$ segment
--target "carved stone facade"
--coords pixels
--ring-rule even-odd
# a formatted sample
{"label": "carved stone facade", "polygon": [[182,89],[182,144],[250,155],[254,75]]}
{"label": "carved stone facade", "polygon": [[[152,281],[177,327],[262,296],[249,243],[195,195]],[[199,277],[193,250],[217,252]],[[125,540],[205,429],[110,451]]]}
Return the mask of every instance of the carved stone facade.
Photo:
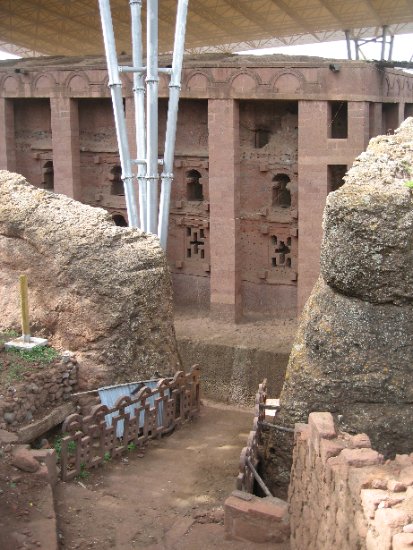
{"label": "carved stone facade", "polygon": [[[176,304],[208,309],[212,314],[238,321],[243,315],[272,315],[281,318],[295,317],[302,308],[319,273],[319,254],[322,231],[321,220],[327,194],[340,186],[347,168],[366,147],[370,137],[392,131],[408,116],[413,115],[413,75],[360,62],[340,62],[339,71],[332,72],[329,61],[318,58],[298,58],[283,56],[255,57],[213,55],[186,59],[184,66],[171,205],[168,256],[173,276]],[[127,219],[105,63],[101,58],[57,58],[50,58],[0,62],[0,168],[20,172],[33,184],[108,209],[118,225],[126,225]],[[124,77],[124,102],[132,152],[134,147],[134,120],[131,79],[127,73]],[[167,105],[167,79],[161,74],[159,112],[161,145],[164,137]]]}

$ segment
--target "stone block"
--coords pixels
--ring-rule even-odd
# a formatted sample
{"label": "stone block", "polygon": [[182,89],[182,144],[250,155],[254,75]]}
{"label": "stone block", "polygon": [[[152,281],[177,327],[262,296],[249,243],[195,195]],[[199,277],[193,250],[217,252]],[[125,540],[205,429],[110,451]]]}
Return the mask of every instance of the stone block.
{"label": "stone block", "polygon": [[390,549],[393,536],[402,530],[404,525],[408,524],[411,519],[410,515],[403,511],[403,510],[391,508],[383,508],[377,510],[372,524],[376,532],[379,536],[380,545],[379,548]]}
{"label": "stone block", "polygon": [[17,468],[23,471],[33,473],[40,469],[40,464],[32,454],[31,451],[24,446],[19,446],[14,450],[12,459],[11,464]]}
{"label": "stone block", "polygon": [[340,460],[351,466],[359,468],[366,466],[370,466],[379,464],[382,460],[382,456],[376,451],[372,449],[364,448],[359,449],[344,449],[340,454]]}
{"label": "stone block", "polygon": [[367,434],[356,434],[350,438],[350,447],[353,448],[371,448],[371,443],[370,439]]}
{"label": "stone block", "polygon": [[361,492],[361,501],[363,509],[364,514],[367,519],[373,519],[380,503],[387,500],[389,496],[387,491],[379,489],[363,489]]}
{"label": "stone block", "polygon": [[409,486],[413,485],[413,466],[409,466],[402,469],[399,476],[399,481],[407,486]]}
{"label": "stone block", "polygon": [[388,489],[393,492],[401,492],[406,491],[407,488],[405,484],[399,481],[395,480],[389,480],[388,483]]}
{"label": "stone block", "polygon": [[274,497],[262,499],[252,495],[244,498],[242,492],[236,491],[225,502],[225,528],[226,538],[251,541],[256,543],[271,542],[280,542],[288,540],[290,533],[288,518],[288,506],[286,502]]}
{"label": "stone block", "polygon": [[331,413],[325,412],[314,412],[309,415],[308,423],[310,427],[311,432],[312,436],[314,432],[319,437],[327,439],[332,439],[336,437],[336,431],[333,417]]}
{"label": "stone block", "polygon": [[338,456],[343,449],[345,445],[339,441],[335,440],[322,439],[320,442],[320,454],[323,464],[326,464],[327,460],[332,457]]}

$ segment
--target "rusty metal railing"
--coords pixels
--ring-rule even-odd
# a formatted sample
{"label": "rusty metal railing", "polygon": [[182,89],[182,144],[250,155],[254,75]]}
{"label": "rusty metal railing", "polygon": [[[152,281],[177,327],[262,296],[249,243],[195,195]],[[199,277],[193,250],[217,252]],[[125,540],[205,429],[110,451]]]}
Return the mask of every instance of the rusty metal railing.
{"label": "rusty metal railing", "polygon": [[[198,413],[200,409],[200,368],[195,364],[187,374],[179,370],[172,379],[161,379],[153,390],[144,385],[134,397],[126,396],[120,397],[113,408],[102,405],[93,406],[90,415],[71,414],[65,421],[62,428],[64,435],[61,441],[61,479],[67,482],[79,475],[82,471],[99,466],[109,458],[114,458],[126,452],[131,444],[139,448],[149,440],[160,436]],[[123,437],[116,437],[118,423],[123,423]],[[149,403],[151,399],[153,406]]]}

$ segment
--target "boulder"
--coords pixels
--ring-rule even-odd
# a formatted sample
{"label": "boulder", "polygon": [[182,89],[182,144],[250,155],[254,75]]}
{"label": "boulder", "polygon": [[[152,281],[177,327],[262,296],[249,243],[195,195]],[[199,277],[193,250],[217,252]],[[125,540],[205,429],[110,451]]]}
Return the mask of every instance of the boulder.
{"label": "boulder", "polygon": [[[359,156],[346,177],[344,186],[328,196],[324,216],[324,234],[321,257],[321,275],[304,309],[295,342],[293,346],[280,399],[282,407],[276,422],[289,428],[298,422],[307,422],[309,412],[325,410],[334,414],[337,425],[344,431],[368,434],[373,448],[388,458],[413,451],[413,427],[411,420],[413,397],[413,345],[411,337],[413,328],[413,190],[406,184],[413,179],[413,117],[406,120],[394,136],[381,136],[372,140],[366,152]],[[291,465],[293,438],[289,433],[272,430],[266,436],[264,476],[270,487],[286,489]]]}
{"label": "boulder", "polygon": [[172,294],[170,277],[166,259],[156,236],[146,234],[136,228],[117,227],[105,210],[88,206],[62,195],[58,195],[32,186],[22,176],[0,170],[0,306],[1,310],[0,329],[17,328],[19,323],[18,275],[25,272],[28,276],[31,331],[34,335],[47,337],[54,346],[74,351],[79,361],[79,382],[82,390],[105,384],[148,378],[156,370],[162,373],[172,373],[179,362],[172,318]]}
{"label": "boulder", "polygon": [[22,446],[18,446],[15,450],[12,457],[11,464],[17,468],[23,471],[33,473],[38,471],[40,467],[40,464],[32,454],[30,450]]}
{"label": "boulder", "polygon": [[321,251],[321,273],[326,283],[340,293],[374,303],[393,303],[398,304],[413,303],[413,224],[412,189],[406,188],[406,182],[413,179],[413,119],[409,118],[394,135],[373,138],[366,152],[358,157],[346,177],[346,185],[328,196],[323,220],[324,234]]}

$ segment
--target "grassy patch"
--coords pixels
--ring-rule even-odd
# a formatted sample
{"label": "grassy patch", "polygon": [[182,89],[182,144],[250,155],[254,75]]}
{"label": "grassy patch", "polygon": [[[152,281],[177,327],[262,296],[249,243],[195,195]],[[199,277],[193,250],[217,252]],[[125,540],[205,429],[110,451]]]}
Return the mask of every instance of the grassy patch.
{"label": "grassy patch", "polygon": [[37,346],[29,350],[11,349],[7,350],[7,353],[13,354],[26,361],[30,363],[42,363],[47,364],[52,362],[59,356],[59,352],[52,348],[47,346]]}
{"label": "grassy patch", "polygon": [[16,382],[23,380],[25,374],[32,371],[45,368],[59,358],[60,353],[52,347],[44,346],[37,346],[30,350],[12,349],[5,349],[4,344],[9,341],[14,339],[20,335],[14,331],[8,331],[6,332],[0,332],[0,386],[8,386]]}

